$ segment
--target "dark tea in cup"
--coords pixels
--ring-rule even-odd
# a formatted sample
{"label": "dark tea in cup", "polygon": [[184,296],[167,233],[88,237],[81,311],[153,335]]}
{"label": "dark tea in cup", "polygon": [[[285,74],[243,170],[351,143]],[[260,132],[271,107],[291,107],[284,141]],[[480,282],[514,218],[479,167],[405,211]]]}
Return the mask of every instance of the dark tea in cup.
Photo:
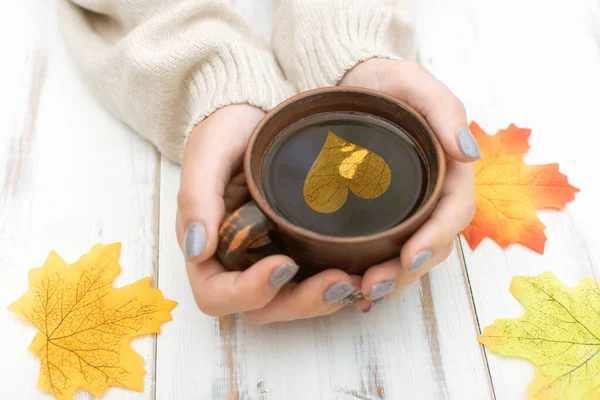
{"label": "dark tea in cup", "polygon": [[403,221],[415,211],[423,197],[425,171],[423,160],[418,147],[406,132],[391,123],[371,115],[345,112],[333,112],[308,117],[292,124],[279,135],[268,148],[262,166],[262,176],[263,190],[267,201],[283,217],[294,224],[314,232],[332,236],[347,237],[366,235],[387,230]]}

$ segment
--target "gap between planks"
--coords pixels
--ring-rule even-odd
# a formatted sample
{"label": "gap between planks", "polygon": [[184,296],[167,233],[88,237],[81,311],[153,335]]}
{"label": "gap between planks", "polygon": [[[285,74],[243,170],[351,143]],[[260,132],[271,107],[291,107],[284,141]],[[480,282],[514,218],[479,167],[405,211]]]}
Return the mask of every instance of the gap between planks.
{"label": "gap between planks", "polygon": [[[469,294],[469,298],[475,325],[478,331],[478,335],[482,333],[482,331],[477,313],[477,309],[475,303],[469,275],[466,260],[464,254],[462,241],[460,235],[458,235],[455,240],[455,246],[456,246],[465,281],[466,286]],[[490,388],[490,393],[493,399],[496,400],[497,398],[492,378],[487,354],[483,345],[479,344],[480,349],[485,365],[484,365]]]}
{"label": "gap between planks", "polygon": [[[154,236],[155,240],[152,275],[154,276],[154,287],[158,289],[159,286],[160,236],[161,232],[160,225],[161,186],[162,180],[162,156],[158,150],[154,147],[157,163],[156,167],[155,180],[154,213],[153,212],[154,219],[153,223],[154,227]],[[153,377],[152,381],[153,385],[151,395],[152,400],[156,400],[157,394],[157,381],[158,359],[158,334],[153,334],[153,356],[154,360]]]}

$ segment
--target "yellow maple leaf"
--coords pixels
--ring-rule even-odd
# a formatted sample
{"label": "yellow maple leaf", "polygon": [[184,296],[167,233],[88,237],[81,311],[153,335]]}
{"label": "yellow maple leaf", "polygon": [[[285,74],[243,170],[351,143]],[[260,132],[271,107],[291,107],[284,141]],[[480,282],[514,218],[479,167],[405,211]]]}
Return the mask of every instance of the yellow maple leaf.
{"label": "yellow maple leaf", "polygon": [[478,341],[493,351],[505,356],[524,358],[532,362],[536,368],[535,377],[528,389],[529,399],[542,400],[600,400],[600,285],[591,278],[586,278],[576,287],[566,287],[551,273],[545,273],[535,277],[514,277],[509,291],[524,305],[526,311],[524,315],[515,319],[498,319],[484,330]]}
{"label": "yellow maple leaf", "polygon": [[98,397],[112,385],[143,392],[144,359],[130,347],[129,342],[133,337],[159,332],[161,324],[171,319],[170,311],[178,304],[174,301],[166,300],[160,291],[151,287],[151,278],[145,278],[127,286],[116,289],[111,284],[121,269],[118,259],[122,245],[118,243],[105,246],[97,244],[74,264],[68,265],[53,251],[42,267],[29,271],[29,291],[17,301],[9,306],[9,310],[21,316],[36,326],[39,330],[29,348],[41,361],[41,371],[37,387],[51,394],[58,399],[71,399],[79,388],[87,390]]}
{"label": "yellow maple leaf", "polygon": [[326,141],[309,172],[305,181],[303,190],[305,201],[313,210],[323,213],[331,213],[340,209],[347,200],[348,189],[361,198],[366,199],[375,199],[386,192],[391,182],[391,171],[388,164],[378,155],[369,150],[345,140],[329,131]]}

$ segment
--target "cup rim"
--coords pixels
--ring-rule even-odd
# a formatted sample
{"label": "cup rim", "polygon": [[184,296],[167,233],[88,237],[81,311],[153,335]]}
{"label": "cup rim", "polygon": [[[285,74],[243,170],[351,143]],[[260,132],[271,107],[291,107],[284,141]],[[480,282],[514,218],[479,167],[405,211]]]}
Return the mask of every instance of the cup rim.
{"label": "cup rim", "polygon": [[[446,158],[444,149],[439,139],[425,118],[412,107],[404,102],[384,93],[370,89],[348,86],[334,86],[314,89],[297,94],[289,98],[272,109],[260,120],[250,136],[244,157],[244,172],[250,195],[263,214],[276,225],[278,229],[312,240],[335,244],[345,244],[350,245],[369,242],[394,237],[411,230],[432,212],[440,197],[446,174]],[[252,153],[258,137],[269,120],[282,109],[298,101],[321,94],[334,92],[343,93],[357,93],[375,96],[400,106],[405,109],[421,123],[431,138],[438,163],[438,175],[431,195],[411,216],[400,223],[386,230],[366,235],[345,237],[321,234],[294,224],[279,214],[270,206],[254,180],[251,170]]]}

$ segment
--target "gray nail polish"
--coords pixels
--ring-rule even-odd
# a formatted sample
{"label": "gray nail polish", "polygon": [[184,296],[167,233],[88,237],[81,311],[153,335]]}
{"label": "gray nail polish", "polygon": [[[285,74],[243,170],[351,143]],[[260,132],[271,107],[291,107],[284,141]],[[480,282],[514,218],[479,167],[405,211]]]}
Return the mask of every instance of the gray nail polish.
{"label": "gray nail polish", "polygon": [[430,258],[432,253],[431,250],[424,250],[414,256],[412,260],[411,265],[410,271],[413,272],[417,270],[423,266],[429,259]]}
{"label": "gray nail polish", "polygon": [[335,303],[342,302],[347,303],[347,301],[356,300],[360,296],[357,288],[350,284],[346,282],[339,282],[332,285],[325,291],[323,299],[327,303]]}
{"label": "gray nail polish", "polygon": [[202,253],[206,245],[206,230],[203,224],[199,222],[195,222],[190,224],[186,230],[184,240],[184,246],[185,254],[187,259],[194,258]]}
{"label": "gray nail polish", "polygon": [[477,159],[481,158],[480,150],[478,145],[474,137],[470,132],[468,128],[462,127],[457,130],[457,136],[458,144],[463,154],[468,157]]}
{"label": "gray nail polish", "polygon": [[386,302],[386,298],[384,297],[378,299],[374,301],[373,300],[372,306],[377,307],[382,304]]}
{"label": "gray nail polish", "polygon": [[289,263],[281,266],[272,273],[269,279],[269,284],[272,288],[276,289],[280,288],[286,284],[295,276],[299,269],[299,266]]}
{"label": "gray nail polish", "polygon": [[382,297],[378,299],[373,301],[371,306],[371,310],[380,308],[382,304],[383,304],[386,302],[386,298],[384,297]]}
{"label": "gray nail polish", "polygon": [[373,285],[371,294],[368,300],[376,300],[384,297],[391,293],[395,288],[397,284],[393,281],[386,281]]}

